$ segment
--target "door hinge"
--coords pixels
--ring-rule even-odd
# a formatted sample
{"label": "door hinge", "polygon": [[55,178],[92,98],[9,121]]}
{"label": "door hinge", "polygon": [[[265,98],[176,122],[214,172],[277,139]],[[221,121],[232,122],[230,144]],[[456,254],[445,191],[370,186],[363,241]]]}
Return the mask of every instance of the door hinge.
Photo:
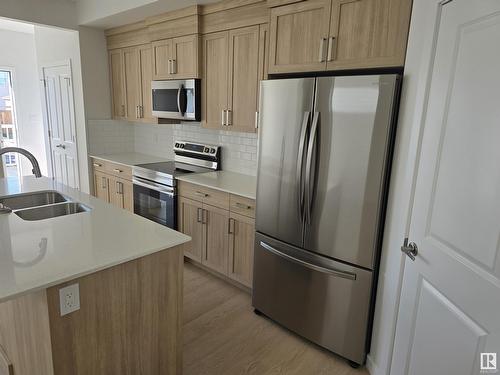
{"label": "door hinge", "polygon": [[255,113],[255,129],[258,129],[259,127],[259,113],[257,110]]}
{"label": "door hinge", "polygon": [[412,261],[415,261],[416,257],[418,254],[418,249],[417,244],[413,242],[409,242],[409,238],[405,238],[402,246],[401,247],[401,251],[407,255]]}

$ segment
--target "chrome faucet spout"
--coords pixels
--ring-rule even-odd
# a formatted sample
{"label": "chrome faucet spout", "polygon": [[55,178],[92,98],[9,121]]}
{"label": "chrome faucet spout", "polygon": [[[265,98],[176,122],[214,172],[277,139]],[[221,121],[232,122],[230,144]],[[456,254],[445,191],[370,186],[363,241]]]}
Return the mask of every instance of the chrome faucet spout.
{"label": "chrome faucet spout", "polygon": [[26,150],[22,148],[16,147],[7,147],[3,148],[0,148],[0,156],[7,153],[17,153],[23,155],[27,158],[28,158],[32,165],[33,169],[32,168],[32,173],[38,178],[42,177],[38,161],[37,160],[33,154]]}

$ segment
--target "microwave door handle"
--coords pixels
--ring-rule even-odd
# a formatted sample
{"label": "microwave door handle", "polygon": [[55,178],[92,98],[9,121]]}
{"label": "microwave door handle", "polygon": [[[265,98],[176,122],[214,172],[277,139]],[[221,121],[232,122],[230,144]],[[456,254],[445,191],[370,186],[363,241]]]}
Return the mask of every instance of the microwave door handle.
{"label": "microwave door handle", "polygon": [[184,115],[186,111],[187,107],[187,97],[186,90],[183,85],[181,85],[178,90],[177,96],[177,100],[178,112]]}

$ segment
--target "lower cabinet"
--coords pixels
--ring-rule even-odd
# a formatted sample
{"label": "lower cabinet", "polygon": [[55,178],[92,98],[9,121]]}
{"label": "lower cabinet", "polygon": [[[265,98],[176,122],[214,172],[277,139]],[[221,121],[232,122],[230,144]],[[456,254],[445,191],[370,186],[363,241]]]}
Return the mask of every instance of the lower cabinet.
{"label": "lower cabinet", "polygon": [[252,287],[253,265],[254,241],[255,231],[255,219],[234,213],[230,213],[229,222],[229,242],[228,277],[243,284],[248,287]]}
{"label": "lower cabinet", "polygon": [[[232,212],[233,205],[220,207],[215,207],[213,203],[219,201],[223,205],[226,200],[222,199],[217,200],[211,199],[215,192],[210,189],[206,189],[196,185],[188,185],[182,183],[179,190],[180,197],[178,201],[178,216],[179,230],[192,238],[191,247],[185,250],[185,256],[235,281],[248,287],[252,287],[254,237],[255,227],[255,218]],[[248,215],[254,215],[254,201],[233,195],[228,194],[227,201],[244,202]],[[199,192],[200,200],[192,199],[191,191],[194,189]],[[217,191],[217,195],[227,194]],[[190,196],[190,198],[184,197],[183,193]],[[208,201],[212,204],[207,204],[204,200]],[[238,208],[241,204],[233,206]]]}
{"label": "lower cabinet", "polygon": [[98,171],[94,171],[94,193],[96,197],[114,205],[117,207],[133,212],[133,185],[131,181],[118,177]]}

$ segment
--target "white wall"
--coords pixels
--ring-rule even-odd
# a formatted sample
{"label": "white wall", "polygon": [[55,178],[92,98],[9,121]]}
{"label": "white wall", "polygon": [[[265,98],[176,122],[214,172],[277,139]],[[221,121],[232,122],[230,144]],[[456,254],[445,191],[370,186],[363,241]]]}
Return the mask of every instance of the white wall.
{"label": "white wall", "polygon": [[419,144],[422,120],[424,110],[428,72],[430,67],[435,17],[438,0],[419,0],[413,2],[412,18],[406,59],[395,152],[391,181],[379,280],[371,352],[368,358],[367,365],[372,375],[389,375],[390,371],[399,304],[405,256],[400,250],[403,240],[408,234]]}
{"label": "white wall", "polygon": [[[15,100],[15,107],[17,116],[18,142],[19,146],[25,148],[34,154],[40,165],[43,174],[47,176],[47,161],[43,139],[44,135],[43,121],[35,49],[34,34],[30,33],[19,32],[4,30],[0,30],[0,68],[13,68],[13,80]],[[20,157],[23,175],[31,175],[31,165],[27,159],[21,156]]]}
{"label": "white wall", "polygon": [[44,65],[70,59],[72,67],[72,78],[75,106],[76,128],[80,178],[80,186],[82,191],[86,192],[90,192],[88,159],[87,154],[86,125],[81,64],[80,57],[80,52],[79,35],[77,31],[59,29],[41,26],[35,26],[35,43],[37,62],[39,69]]}

